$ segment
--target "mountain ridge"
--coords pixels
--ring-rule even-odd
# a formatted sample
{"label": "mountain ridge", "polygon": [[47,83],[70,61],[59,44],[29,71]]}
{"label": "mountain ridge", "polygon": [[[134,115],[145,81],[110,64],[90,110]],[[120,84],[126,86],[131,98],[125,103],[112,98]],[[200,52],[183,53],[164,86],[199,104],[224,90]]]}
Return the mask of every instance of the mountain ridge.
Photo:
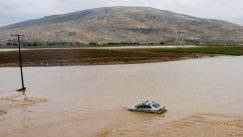
{"label": "mountain ridge", "polygon": [[47,16],[38,19],[30,20],[6,26],[0,27],[0,42],[5,42],[11,40],[11,37],[7,36],[14,32],[26,34],[25,41],[61,41],[80,42],[87,43],[93,41],[104,42],[115,41],[119,42],[126,41],[134,41],[143,43],[152,42],[156,42],[174,39],[180,39],[181,41],[190,40],[207,41],[219,39],[237,41],[242,41],[243,37],[243,26],[220,20],[199,18],[188,15],[180,14],[169,11],[151,8],[152,7],[129,7],[120,6],[116,7],[109,7],[90,9],[63,14]]}

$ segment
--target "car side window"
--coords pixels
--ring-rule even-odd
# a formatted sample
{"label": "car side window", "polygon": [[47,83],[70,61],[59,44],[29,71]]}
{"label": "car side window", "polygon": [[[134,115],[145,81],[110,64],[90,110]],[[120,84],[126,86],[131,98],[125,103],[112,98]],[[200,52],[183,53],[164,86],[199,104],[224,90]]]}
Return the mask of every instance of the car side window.
{"label": "car side window", "polygon": [[144,108],[144,105],[140,105],[136,108]]}
{"label": "car side window", "polygon": [[147,105],[145,105],[145,108],[151,108],[151,106]]}

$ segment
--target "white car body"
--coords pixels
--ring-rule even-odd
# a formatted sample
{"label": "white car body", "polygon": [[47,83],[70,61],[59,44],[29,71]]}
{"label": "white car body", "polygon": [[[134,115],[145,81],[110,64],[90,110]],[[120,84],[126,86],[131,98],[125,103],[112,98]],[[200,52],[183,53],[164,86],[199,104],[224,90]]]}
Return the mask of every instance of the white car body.
{"label": "white car body", "polygon": [[127,110],[133,111],[148,112],[153,113],[157,113],[159,114],[165,111],[166,111],[165,106],[160,104],[153,101],[152,102],[148,101],[142,103],[141,104],[133,105],[127,108]]}

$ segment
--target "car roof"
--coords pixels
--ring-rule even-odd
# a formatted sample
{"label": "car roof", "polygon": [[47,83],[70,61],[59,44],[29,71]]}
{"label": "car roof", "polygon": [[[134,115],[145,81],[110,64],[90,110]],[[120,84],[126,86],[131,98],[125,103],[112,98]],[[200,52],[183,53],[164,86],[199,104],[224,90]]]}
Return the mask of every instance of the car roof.
{"label": "car roof", "polygon": [[157,102],[151,101],[146,101],[140,104],[145,105],[152,105],[156,103]]}

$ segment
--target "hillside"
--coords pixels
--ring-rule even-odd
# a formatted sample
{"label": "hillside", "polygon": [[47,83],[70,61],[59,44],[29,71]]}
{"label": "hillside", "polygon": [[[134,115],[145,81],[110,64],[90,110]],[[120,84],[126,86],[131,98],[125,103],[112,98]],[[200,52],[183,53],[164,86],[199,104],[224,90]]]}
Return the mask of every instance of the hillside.
{"label": "hillside", "polygon": [[104,8],[100,8],[80,11],[66,14],[49,16],[43,18],[26,21],[6,26],[0,28],[0,42],[6,42],[15,39],[9,35],[18,33],[21,34],[25,34],[24,40],[30,42],[37,42],[58,41],[87,43],[92,42],[126,42],[128,41],[144,43],[166,41],[180,38],[180,41],[197,40],[201,41],[222,40],[243,41],[243,26],[223,21],[210,19],[203,19],[175,13],[168,11],[161,10],[148,7],[108,7]]}

